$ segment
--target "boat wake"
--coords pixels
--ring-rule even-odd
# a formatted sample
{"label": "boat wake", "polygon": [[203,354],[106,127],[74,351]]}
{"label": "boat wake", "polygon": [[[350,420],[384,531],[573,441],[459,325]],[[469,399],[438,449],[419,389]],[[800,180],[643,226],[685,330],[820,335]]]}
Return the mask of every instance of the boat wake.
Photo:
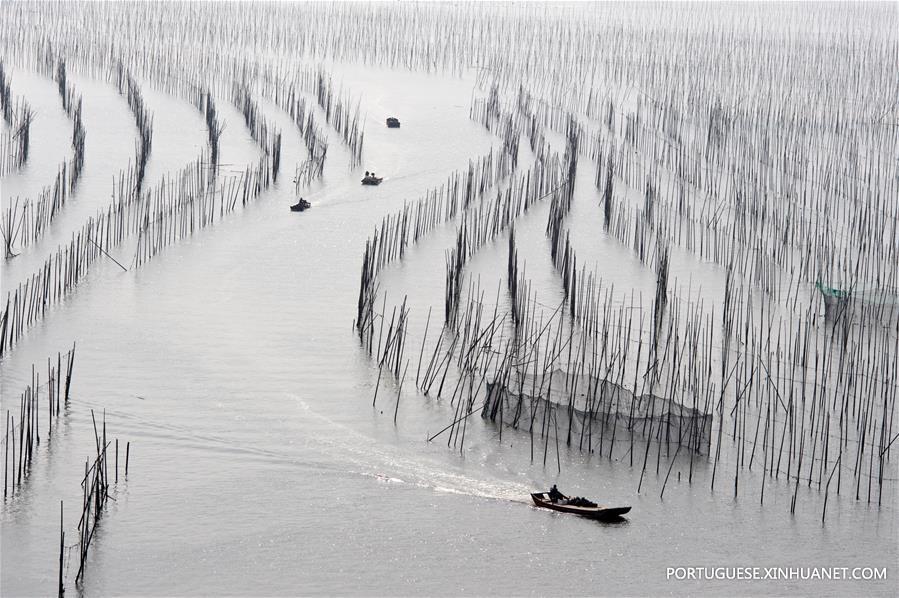
{"label": "boat wake", "polygon": [[478,478],[461,471],[452,471],[449,464],[421,456],[412,457],[401,454],[395,447],[379,445],[377,440],[316,412],[300,397],[292,395],[305,417],[315,418],[330,431],[315,438],[315,446],[332,457],[336,456],[350,465],[349,471],[385,484],[406,484],[428,489],[441,493],[464,495],[490,499],[529,503],[529,498],[532,488],[520,482]]}

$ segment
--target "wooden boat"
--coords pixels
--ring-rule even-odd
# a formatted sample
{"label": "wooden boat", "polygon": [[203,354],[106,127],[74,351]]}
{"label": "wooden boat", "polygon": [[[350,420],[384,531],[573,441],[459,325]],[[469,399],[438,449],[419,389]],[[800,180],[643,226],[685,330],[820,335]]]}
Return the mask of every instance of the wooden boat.
{"label": "wooden boat", "polygon": [[585,507],[565,504],[562,502],[557,502],[553,503],[549,498],[549,492],[542,492],[540,493],[532,493],[531,496],[536,506],[562,512],[575,514],[592,519],[603,520],[615,520],[626,514],[631,510],[631,506],[619,507],[606,507],[602,506],[590,507]]}
{"label": "wooden boat", "polygon": [[302,212],[311,207],[311,204],[307,201],[301,198],[298,203],[290,206],[290,210],[296,212]]}
{"label": "wooden boat", "polygon": [[386,124],[388,128],[400,128],[400,122],[397,118],[393,117],[388,117],[386,120]]}
{"label": "wooden boat", "polygon": [[383,178],[382,177],[366,176],[361,181],[363,185],[378,185],[382,182]]}

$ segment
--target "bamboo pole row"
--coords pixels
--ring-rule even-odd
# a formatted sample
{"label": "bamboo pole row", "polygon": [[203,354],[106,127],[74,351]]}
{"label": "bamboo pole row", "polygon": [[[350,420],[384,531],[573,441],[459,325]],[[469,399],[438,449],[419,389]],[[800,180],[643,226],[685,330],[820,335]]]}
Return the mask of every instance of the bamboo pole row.
{"label": "bamboo pole row", "polygon": [[47,439],[52,436],[54,423],[60,414],[60,406],[67,407],[69,402],[75,351],[75,344],[66,354],[58,353],[55,362],[48,356],[45,382],[41,383],[40,372],[36,365],[31,366],[31,381],[21,396],[18,415],[13,415],[9,409],[6,413],[6,428],[2,441],[4,456],[4,501],[9,496],[14,496],[29,477],[35,452],[41,442],[40,419],[41,404],[44,400],[41,395],[42,391],[46,391],[47,419]]}
{"label": "bamboo pole row", "polygon": [[0,312],[0,356],[10,350],[27,330],[43,319],[49,309],[63,301],[89,273],[96,261],[108,257],[124,270],[129,269],[109,254],[129,236],[137,236],[135,254],[130,265],[140,267],[169,245],[215,223],[227,214],[255,199],[272,184],[270,162],[264,155],[257,166],[249,166],[241,175],[211,179],[206,158],[202,156],[171,179],[165,178],[156,187],[136,194],[138,170],[134,169],[124,173],[115,181],[113,203],[91,217],[66,245],[60,247],[27,279],[8,291],[5,307]]}
{"label": "bamboo pole row", "polygon": [[63,108],[73,125],[72,138],[72,144],[73,156],[69,163],[70,177],[68,181],[69,191],[73,191],[81,175],[83,169],[86,133],[82,122],[82,97],[68,80],[65,61],[59,58],[57,64],[54,80],[56,81]]}
{"label": "bamboo pole row", "polygon": [[476,161],[470,159],[468,169],[453,172],[444,184],[427,192],[413,204],[405,203],[403,209],[394,214],[385,216],[380,225],[366,242],[360,279],[360,288],[355,326],[364,347],[371,353],[375,313],[375,303],[378,285],[377,278],[381,270],[395,261],[403,259],[407,248],[429,234],[441,224],[455,220],[458,214],[473,205],[480,205],[480,198],[499,181],[510,173],[494,160],[493,149]]}
{"label": "bamboo pole row", "polygon": [[[102,517],[109,500],[111,488],[118,483],[119,469],[118,449],[119,443],[117,438],[112,441],[107,440],[105,412],[99,430],[93,410],[91,410],[96,449],[96,457],[86,459],[82,482],[82,498],[81,513],[78,524],[79,539],[78,543],[68,548],[78,550],[78,567],[75,577],[76,588],[82,589],[89,550],[95,535],[102,521]],[[60,593],[64,593],[64,583],[66,576],[62,569],[64,542],[62,535],[60,549]],[[109,470],[109,448],[114,444],[114,470],[111,477]],[[130,454],[130,441],[126,446],[126,454],[124,470],[127,479]]]}
{"label": "bamboo pole row", "polygon": [[263,93],[290,116],[303,138],[308,154],[307,160],[297,167],[297,171],[294,178],[295,190],[298,194],[302,188],[307,186],[314,180],[320,178],[323,174],[328,145],[327,138],[316,121],[312,106],[303,95],[301,84],[296,78],[288,82],[270,75],[263,80]]}
{"label": "bamboo pole row", "polygon": [[30,147],[30,127],[35,114],[30,105],[24,98],[13,98],[10,74],[6,71],[3,61],[0,59],[0,112],[6,125],[0,138],[0,176],[4,176],[23,167],[27,161]]}
{"label": "bamboo pole row", "polygon": [[246,126],[251,136],[261,148],[271,168],[269,175],[274,183],[276,182],[280,168],[281,138],[281,131],[270,124],[261,114],[250,92],[250,88],[245,75],[240,81],[234,83],[232,94],[232,101],[243,114]]}
{"label": "bamboo pole row", "polygon": [[136,174],[134,192],[138,193],[142,190],[146,171],[146,166],[149,160],[152,147],[153,116],[145,106],[139,85],[125,66],[120,60],[117,65],[116,74],[116,86],[120,94],[125,97],[134,117],[139,136],[136,146],[136,153],[134,166]]}
{"label": "bamboo pole row", "polygon": [[8,129],[4,129],[0,135],[0,176],[5,176],[24,167],[28,159],[30,144],[30,128],[35,114],[26,100],[22,99],[16,99],[14,107],[10,109],[12,116]]}
{"label": "bamboo pole row", "polygon": [[355,108],[351,108],[352,102],[349,93],[342,90],[335,91],[331,75],[320,68],[316,75],[315,97],[319,105],[324,112],[326,120],[338,133],[350,152],[351,159],[350,167],[354,168],[362,163],[362,151],[364,139],[364,119],[360,121],[360,108],[361,100],[357,100]]}
{"label": "bamboo pole row", "polygon": [[212,94],[205,88],[198,96],[198,100],[195,104],[198,110],[203,114],[207,127],[207,140],[209,151],[209,161],[213,169],[213,173],[217,172],[219,163],[219,146],[221,134],[223,133],[224,125],[217,112]]}
{"label": "bamboo pole row", "polygon": [[[60,59],[52,76],[57,83],[63,107],[73,124],[72,141],[72,158],[60,165],[53,184],[44,187],[36,200],[16,198],[4,206],[0,228],[3,238],[5,259],[16,256],[15,248],[23,248],[36,242],[40,239],[55,217],[60,212],[68,197],[74,190],[83,169],[85,145],[85,131],[82,119],[82,98],[67,80],[65,62]],[[4,76],[0,64],[0,80]],[[26,143],[28,135],[25,131]]]}

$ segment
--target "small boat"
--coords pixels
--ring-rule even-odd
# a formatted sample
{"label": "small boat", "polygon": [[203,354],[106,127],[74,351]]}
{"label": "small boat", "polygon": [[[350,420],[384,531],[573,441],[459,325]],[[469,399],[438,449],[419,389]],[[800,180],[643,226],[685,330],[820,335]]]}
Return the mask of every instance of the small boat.
{"label": "small boat", "polygon": [[619,507],[611,507],[597,506],[593,507],[564,504],[568,497],[565,497],[562,501],[552,502],[549,498],[549,492],[542,492],[540,493],[532,493],[531,496],[536,506],[562,512],[575,514],[592,519],[611,521],[617,520],[627,513],[631,510],[631,506]]}
{"label": "small boat", "polygon": [[382,181],[384,177],[376,177],[371,175],[367,175],[361,181],[363,185],[379,185]]}
{"label": "small boat", "polygon": [[290,210],[296,212],[302,212],[311,207],[311,204],[303,198],[299,198],[301,199],[295,204],[290,206]]}
{"label": "small boat", "polygon": [[394,117],[388,117],[386,120],[386,124],[388,128],[400,128],[400,120]]}

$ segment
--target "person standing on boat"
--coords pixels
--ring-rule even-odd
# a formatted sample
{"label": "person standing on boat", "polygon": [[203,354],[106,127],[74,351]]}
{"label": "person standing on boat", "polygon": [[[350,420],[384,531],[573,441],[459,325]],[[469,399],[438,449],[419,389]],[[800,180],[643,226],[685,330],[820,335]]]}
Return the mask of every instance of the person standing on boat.
{"label": "person standing on boat", "polygon": [[549,496],[550,500],[554,503],[564,498],[564,495],[558,490],[556,485],[554,483],[549,492]]}

